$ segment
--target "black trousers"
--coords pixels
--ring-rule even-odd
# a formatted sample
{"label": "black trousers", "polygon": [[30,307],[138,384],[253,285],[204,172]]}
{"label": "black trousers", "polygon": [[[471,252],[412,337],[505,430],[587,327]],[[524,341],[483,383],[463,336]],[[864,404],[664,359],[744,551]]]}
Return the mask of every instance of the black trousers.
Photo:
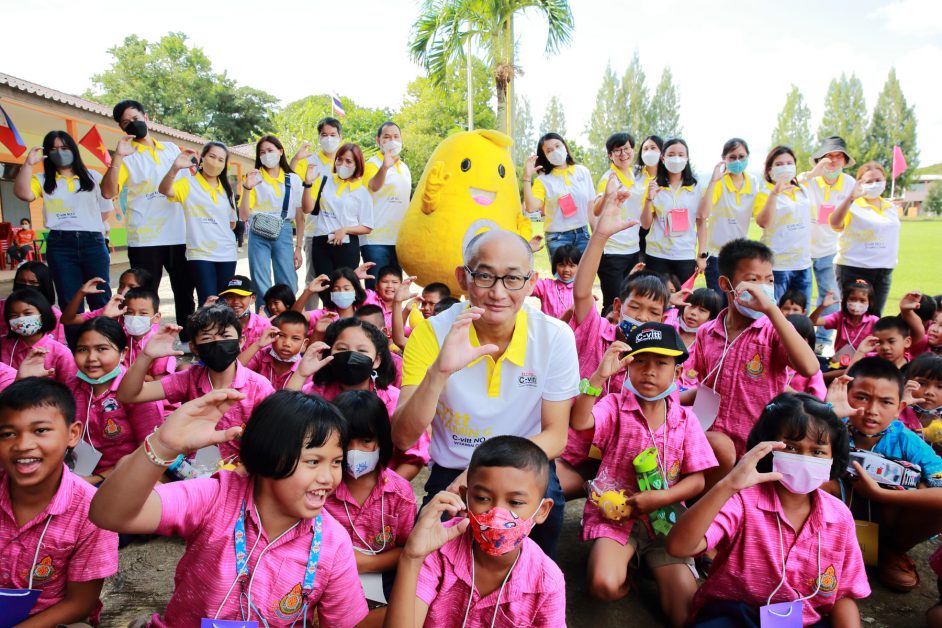
{"label": "black trousers", "polygon": [[696,270],[696,262],[694,259],[686,260],[672,260],[656,257],[649,254],[645,257],[646,270],[652,271],[661,274],[669,273],[676,276],[682,282],[686,281]]}
{"label": "black trousers", "polygon": [[630,271],[640,260],[640,253],[624,254],[626,255],[603,254],[599,266],[597,273],[600,283],[603,297],[602,302],[603,311],[611,305],[614,299],[619,296],[621,286]]}
{"label": "black trousers", "polygon": [[350,242],[339,246],[328,243],[327,236],[317,236],[312,238],[311,253],[314,264],[315,276],[323,274],[329,274],[337,268],[344,267],[355,269],[360,263],[360,253],[358,236],[350,236]]}
{"label": "black trousers", "polygon": [[174,298],[176,323],[185,329],[180,334],[182,340],[186,340],[186,324],[189,317],[195,310],[194,299],[195,283],[188,269],[184,243],[178,245],[128,247],[128,259],[132,268],[142,268],[150,272],[153,277],[152,290],[158,291],[165,268],[169,277]]}

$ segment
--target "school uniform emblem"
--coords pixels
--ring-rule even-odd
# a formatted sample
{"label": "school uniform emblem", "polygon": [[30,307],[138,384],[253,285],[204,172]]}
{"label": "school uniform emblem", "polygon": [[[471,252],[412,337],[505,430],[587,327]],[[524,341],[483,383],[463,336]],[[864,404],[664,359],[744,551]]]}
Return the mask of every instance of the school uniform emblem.
{"label": "school uniform emblem", "polygon": [[387,545],[392,544],[395,538],[390,526],[386,525],[381,533],[377,534],[374,538],[374,543],[379,546]]}
{"label": "school uniform emblem", "polygon": [[119,409],[119,404],[115,398],[109,397],[102,402],[102,408],[103,412],[113,412]]}
{"label": "school uniform emblem", "polygon": [[37,562],[33,570],[33,583],[43,583],[52,579],[55,575],[55,569],[53,565],[51,557],[47,556]]}
{"label": "school uniform emblem", "polygon": [[677,480],[679,476],[680,472],[680,461],[675,460],[669,469],[667,473],[668,484],[674,484]]}
{"label": "school uniform emblem", "polygon": [[764,372],[764,368],[759,355],[757,352],[752,359],[745,364],[745,370],[748,376],[757,379],[763,376]]}
{"label": "school uniform emblem", "polygon": [[299,583],[292,588],[290,592],[285,595],[275,606],[275,613],[281,619],[293,619],[301,609],[303,604],[303,600],[301,584]]}
{"label": "school uniform emblem", "polygon": [[105,437],[110,438],[116,438],[121,435],[123,431],[120,425],[114,420],[109,418],[106,421],[103,432]]}
{"label": "school uniform emblem", "polygon": [[837,588],[838,583],[834,566],[831,565],[822,573],[818,576],[817,583],[813,578],[809,583],[811,587],[819,586],[818,594],[825,597],[833,596]]}

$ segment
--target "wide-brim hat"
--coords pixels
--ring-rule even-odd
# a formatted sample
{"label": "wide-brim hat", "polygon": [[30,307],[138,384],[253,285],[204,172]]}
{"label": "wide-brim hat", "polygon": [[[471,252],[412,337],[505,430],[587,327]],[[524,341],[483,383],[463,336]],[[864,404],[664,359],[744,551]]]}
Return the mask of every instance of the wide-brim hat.
{"label": "wide-brim hat", "polygon": [[813,162],[816,163],[827,154],[834,152],[841,152],[846,156],[847,160],[845,167],[850,168],[856,163],[854,158],[849,153],[844,139],[838,136],[832,136],[825,139],[817,150],[812,153],[811,157]]}

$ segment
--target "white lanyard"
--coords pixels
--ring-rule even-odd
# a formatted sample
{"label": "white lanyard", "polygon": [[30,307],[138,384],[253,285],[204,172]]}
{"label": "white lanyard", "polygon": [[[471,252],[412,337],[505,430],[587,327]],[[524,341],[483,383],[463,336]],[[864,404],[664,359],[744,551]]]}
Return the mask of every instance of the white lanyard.
{"label": "white lanyard", "polygon": [[844,335],[852,349],[857,350],[857,345],[861,335],[865,328],[864,322],[862,318],[861,320],[861,325],[855,337],[851,341],[850,334],[848,331],[846,326],[846,322],[842,321],[842,331]]}
{"label": "white lanyard", "polygon": [[718,371],[722,366],[729,351],[737,340],[741,337],[745,330],[742,331],[736,338],[729,342],[729,337],[727,323],[728,311],[723,320],[724,334],[724,348],[720,359],[716,366],[708,372],[706,376],[701,381],[703,385],[709,387],[706,382],[715,371],[717,373],[717,377],[714,381],[714,386],[710,389],[716,392],[716,380],[719,376]]}
{"label": "white lanyard", "polygon": [[[782,577],[778,585],[769,596],[766,605],[771,605],[771,600],[778,591],[786,582],[786,567],[785,552],[781,524],[781,520],[777,512],[776,515],[782,560]],[[793,602],[800,602],[812,598],[818,594],[820,590],[821,572],[821,552],[820,531],[817,534],[817,566],[815,582],[816,586],[814,591],[810,595],[798,598]]]}
{"label": "white lanyard", "polygon": [[[504,588],[514,568],[522,553],[522,547],[520,547],[512,565],[504,579],[499,590],[495,606],[495,610],[490,624],[490,628],[494,627],[496,621],[496,617],[499,610],[499,606]],[[475,586],[474,584],[475,578],[475,571],[473,549],[472,544],[471,555],[471,588],[469,594],[469,601],[461,626],[463,628],[466,626],[468,618],[472,605]]]}
{"label": "white lanyard", "polygon": [[[654,433],[651,429],[645,417],[645,424],[654,446],[656,456],[656,460],[664,482],[665,488],[669,488],[666,463],[667,457],[668,426],[667,421],[667,407],[665,407],[665,420],[663,426],[664,430],[663,445],[663,453],[658,448]],[[665,399],[665,406],[668,404]]]}
{"label": "white lanyard", "polygon": [[93,386],[89,384],[90,387],[89,392],[89,398],[87,406],[86,419],[83,425],[83,428],[81,440],[86,441],[93,451],[98,452],[97,448],[94,445],[91,440],[89,425],[90,425],[92,403],[95,395]]}
{"label": "white lanyard", "polygon": [[30,574],[28,582],[28,589],[33,589],[33,578],[41,546],[51,521],[52,515],[48,515],[45,525],[37,543],[33,561],[30,570]]}
{"label": "white lanyard", "polygon": [[379,554],[385,550],[387,543],[387,537],[385,533],[385,520],[384,497],[385,492],[380,486],[381,494],[381,535],[383,539],[382,546],[378,549],[374,549],[371,544],[364,540],[357,530],[348,509],[346,500],[342,500],[344,505],[345,512],[351,527],[358,540],[364,545],[366,549],[354,547],[355,550],[369,556],[374,556]]}

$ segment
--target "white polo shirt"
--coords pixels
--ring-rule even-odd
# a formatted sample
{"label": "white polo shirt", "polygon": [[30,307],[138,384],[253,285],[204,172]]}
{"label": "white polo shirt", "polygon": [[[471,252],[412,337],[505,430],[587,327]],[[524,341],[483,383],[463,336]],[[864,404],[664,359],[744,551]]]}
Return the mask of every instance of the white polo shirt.
{"label": "white polo shirt", "polygon": [[317,218],[314,236],[326,236],[342,227],[363,226],[372,227],[373,223],[372,198],[362,178],[352,182],[341,179],[335,175],[331,175],[325,183],[321,196],[320,212]]}
{"label": "white polo shirt", "polygon": [[[399,230],[410,201],[412,178],[408,166],[399,158],[386,173],[383,186],[376,192],[370,191],[373,201],[374,226],[372,233],[360,237],[360,244],[381,245],[396,245],[398,237]],[[362,179],[369,190],[368,183],[383,164],[383,158],[380,154],[370,158],[365,165],[365,171]]]}
{"label": "white polo shirt", "polygon": [[851,205],[844,222],[844,229],[838,235],[838,252],[834,262],[846,266],[873,269],[893,269],[897,266],[900,234],[900,223],[896,207],[881,197],[871,204],[868,199],[858,198]]}
{"label": "white polo shirt", "polygon": [[43,199],[44,226],[49,230],[70,231],[79,231],[101,233],[105,230],[101,215],[115,210],[112,201],[102,197],[100,187],[102,176],[96,171],[89,170],[88,173],[93,182],[93,189],[81,192],[79,178],[77,174],[67,178],[56,173],[56,187],[50,195],[43,188],[45,181],[45,175],[41,173],[33,176],[31,180],[31,188],[35,197]]}
{"label": "white polo shirt", "polygon": [[[773,213],[771,222],[767,228],[763,230],[761,241],[771,249],[774,255],[774,271],[794,271],[807,269],[812,266],[811,243],[812,205],[804,185],[783,192],[776,197],[776,207]],[[774,186],[766,181],[764,188],[757,194],[755,201],[754,216],[762,211]]]}
{"label": "white polo shirt", "polygon": [[[431,459],[435,464],[454,469],[466,469],[476,447],[491,437],[501,435],[533,436],[542,431],[541,415],[542,401],[563,401],[577,396],[579,379],[578,361],[573,331],[564,323],[524,304],[518,313],[512,338],[503,355],[495,361],[491,356],[485,356],[450,376],[440,396],[432,424]],[[406,347],[403,364],[403,386],[418,386],[435,360],[442,344],[454,321],[470,304],[463,302],[455,305],[438,315],[426,320],[414,329]],[[472,345],[480,346],[473,324],[469,333]]]}
{"label": "white polo shirt", "polygon": [[712,208],[708,222],[708,250],[711,255],[718,255],[720,249],[731,240],[748,237],[748,231],[753,214],[754,200],[760,189],[760,183],[754,175],[744,172],[744,180],[741,188],[737,190],[730,175],[726,175],[712,186]]}
{"label": "white polo shirt", "polygon": [[694,260],[697,255],[696,217],[699,203],[702,193],[702,187],[698,184],[681,186],[676,189],[668,187],[659,189],[652,200],[653,220],[649,233],[646,238],[646,253],[658,258],[670,260]]}
{"label": "white polo shirt", "polygon": [[[852,194],[856,183],[855,179],[849,175],[841,173],[833,185],[829,185],[823,176],[805,182],[812,204],[811,257],[815,259],[832,255],[837,252],[837,234],[830,226],[828,219],[830,215],[846,198]],[[820,223],[819,217],[823,219]]]}
{"label": "white polo shirt", "polygon": [[180,150],[177,146],[169,142],[159,142],[154,138],[153,150],[141,142],[132,142],[137,151],[123,159],[119,173],[119,186],[127,189],[127,239],[129,247],[136,247],[185,244],[186,238],[184,215],[171,202],[157,191],[163,178],[172,165]]}
{"label": "white polo shirt", "polygon": [[236,220],[235,209],[230,205],[224,189],[220,183],[213,189],[199,172],[194,176],[180,178],[174,182],[172,195],[168,199],[174,203],[179,203],[183,209],[182,213],[179,206],[173,205],[175,211],[185,214],[186,228],[186,259],[193,261],[227,262],[237,260],[236,240],[230,224]]}
{"label": "white polo shirt", "polygon": [[[608,172],[603,174],[598,183],[596,200],[604,194],[611,176],[616,176],[620,186],[628,190],[631,195],[621,204],[621,220],[640,220],[642,205],[645,189],[642,176],[635,178],[632,173],[626,175],[613,165]],[[636,225],[608,237],[603,253],[611,255],[626,255],[640,252],[640,225]]]}
{"label": "white polo shirt", "polygon": [[[589,206],[596,196],[591,174],[585,166],[579,165],[555,168],[548,174],[540,174],[532,184],[532,195],[543,202],[545,221],[545,232],[563,232],[587,226]],[[560,206],[560,198],[570,194],[576,212],[567,217]]]}
{"label": "white polo shirt", "polygon": [[[308,165],[312,163],[315,167],[315,175],[311,191],[312,199],[316,199],[317,192],[320,187],[320,182],[324,176],[331,178],[334,160],[321,150],[319,150],[308,159],[299,160],[296,165],[295,171],[302,179],[306,176]],[[313,237],[316,229],[317,219],[312,215],[308,215],[305,221],[305,238]]]}
{"label": "white polo shirt", "polygon": [[[271,177],[265,169],[259,169],[262,181],[249,192],[249,207],[252,213],[261,213],[270,214],[280,217],[283,205],[285,189],[285,172],[280,170],[277,178]],[[303,181],[296,173],[289,173],[291,188],[286,219],[293,222],[296,216],[296,210],[302,206]]]}

